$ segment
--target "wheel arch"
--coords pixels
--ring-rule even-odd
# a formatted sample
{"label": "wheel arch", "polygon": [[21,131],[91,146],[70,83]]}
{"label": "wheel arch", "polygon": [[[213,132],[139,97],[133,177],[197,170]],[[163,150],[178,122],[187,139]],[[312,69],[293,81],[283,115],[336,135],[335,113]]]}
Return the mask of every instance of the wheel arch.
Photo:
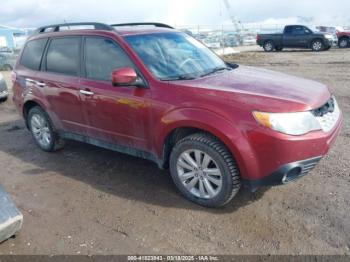
{"label": "wheel arch", "polygon": [[[230,123],[229,121],[213,113],[209,113],[206,111],[206,121],[200,118],[184,119],[179,119],[166,126],[161,132],[159,138],[161,148],[158,148],[157,154],[161,156],[162,168],[167,168],[169,163],[169,159],[172,149],[176,143],[178,141],[187,136],[201,132],[209,134],[213,136],[223,143],[235,159],[240,170],[241,175],[245,176],[247,169],[246,169],[243,155],[248,153],[244,151],[250,152],[250,145],[238,128]],[[196,109],[193,115],[200,113]]]}
{"label": "wheel arch", "polygon": [[44,110],[44,109],[43,105],[39,102],[34,100],[28,100],[23,104],[22,113],[24,119],[26,124],[26,127],[29,128],[28,122],[27,119],[28,114],[31,109],[37,106]]}

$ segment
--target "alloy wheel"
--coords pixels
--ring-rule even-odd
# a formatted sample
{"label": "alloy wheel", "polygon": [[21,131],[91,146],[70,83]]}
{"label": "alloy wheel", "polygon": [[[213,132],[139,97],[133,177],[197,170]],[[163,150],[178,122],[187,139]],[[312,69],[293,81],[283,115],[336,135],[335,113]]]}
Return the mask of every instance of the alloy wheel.
{"label": "alloy wheel", "polygon": [[193,195],[200,198],[207,199],[211,199],[218,195],[222,187],[223,180],[221,171],[219,167],[212,157],[206,153],[200,150],[195,149],[191,150],[188,150],[182,153],[179,157],[177,163],[177,173],[181,181],[187,190]]}
{"label": "alloy wheel", "polygon": [[31,129],[34,136],[34,137],[39,144],[44,147],[48,147],[50,144],[52,140],[52,135],[47,120],[40,115],[36,114],[32,116],[31,121]]}
{"label": "alloy wheel", "polygon": [[313,44],[313,50],[318,51],[320,51],[322,48],[322,43],[319,41],[315,41]]}
{"label": "alloy wheel", "polygon": [[340,47],[342,48],[346,48],[348,45],[348,40],[344,39],[342,39],[339,44]]}

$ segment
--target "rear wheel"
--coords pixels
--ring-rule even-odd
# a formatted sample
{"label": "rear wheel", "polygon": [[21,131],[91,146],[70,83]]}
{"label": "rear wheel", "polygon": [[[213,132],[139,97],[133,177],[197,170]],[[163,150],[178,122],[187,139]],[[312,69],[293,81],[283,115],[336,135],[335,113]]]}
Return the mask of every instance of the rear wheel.
{"label": "rear wheel", "polygon": [[8,64],[5,64],[2,69],[5,71],[9,71],[13,70],[12,66]]}
{"label": "rear wheel", "polygon": [[339,48],[346,48],[350,46],[350,42],[348,38],[343,37],[343,39],[342,37],[339,41]]}
{"label": "rear wheel", "polygon": [[41,149],[45,151],[50,152],[56,151],[60,149],[64,146],[64,141],[60,139],[56,133],[55,133],[50,120],[47,114],[39,107],[34,107],[29,111],[27,120],[29,128],[36,143]]}
{"label": "rear wheel", "polygon": [[181,193],[189,200],[203,206],[210,207],[220,207],[230,202],[233,197],[237,194],[241,186],[239,173],[237,165],[235,161],[223,143],[216,138],[208,134],[203,133],[199,133],[184,138],[175,145],[170,157],[170,169],[173,181]]}
{"label": "rear wheel", "polygon": [[266,41],[263,46],[264,50],[267,52],[271,52],[273,51],[275,47],[273,42],[271,41]]}
{"label": "rear wheel", "polygon": [[318,52],[324,50],[324,45],[322,40],[317,39],[313,41],[311,45],[312,50],[316,52]]}

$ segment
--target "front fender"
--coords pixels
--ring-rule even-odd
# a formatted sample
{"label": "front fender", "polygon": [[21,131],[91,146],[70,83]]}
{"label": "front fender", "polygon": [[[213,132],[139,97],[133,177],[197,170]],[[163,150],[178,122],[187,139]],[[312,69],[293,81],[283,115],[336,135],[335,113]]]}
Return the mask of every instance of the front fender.
{"label": "front fender", "polygon": [[[181,109],[173,110],[162,117],[161,121],[159,121],[160,126],[153,130],[158,130],[158,134],[155,136],[156,142],[156,147],[157,155],[163,158],[163,147],[167,138],[172,132],[178,128],[196,128],[207,132],[215,136],[224,143],[237,161],[242,177],[246,177],[248,171],[245,163],[250,163],[253,168],[258,166],[256,162],[249,143],[244,134],[239,127],[238,124],[228,120],[214,112],[212,112],[206,109],[183,108]],[[251,167],[249,172],[252,172]]]}

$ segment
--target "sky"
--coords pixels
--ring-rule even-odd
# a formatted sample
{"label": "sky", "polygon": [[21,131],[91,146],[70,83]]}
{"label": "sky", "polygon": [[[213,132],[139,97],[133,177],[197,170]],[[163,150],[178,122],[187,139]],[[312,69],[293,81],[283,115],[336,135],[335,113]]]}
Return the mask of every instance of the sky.
{"label": "sky", "polygon": [[[95,21],[109,23],[115,23],[149,21],[165,22],[174,26],[193,25],[218,25],[230,23],[229,14],[221,0],[83,0],[1,0],[0,15],[0,24],[15,27],[36,27],[55,23],[68,22]],[[350,25],[350,0],[295,0],[291,1],[275,0],[229,0],[232,6],[233,14],[240,21],[244,23],[267,23],[284,24],[297,22],[299,17],[312,18],[313,22],[319,25]]]}

